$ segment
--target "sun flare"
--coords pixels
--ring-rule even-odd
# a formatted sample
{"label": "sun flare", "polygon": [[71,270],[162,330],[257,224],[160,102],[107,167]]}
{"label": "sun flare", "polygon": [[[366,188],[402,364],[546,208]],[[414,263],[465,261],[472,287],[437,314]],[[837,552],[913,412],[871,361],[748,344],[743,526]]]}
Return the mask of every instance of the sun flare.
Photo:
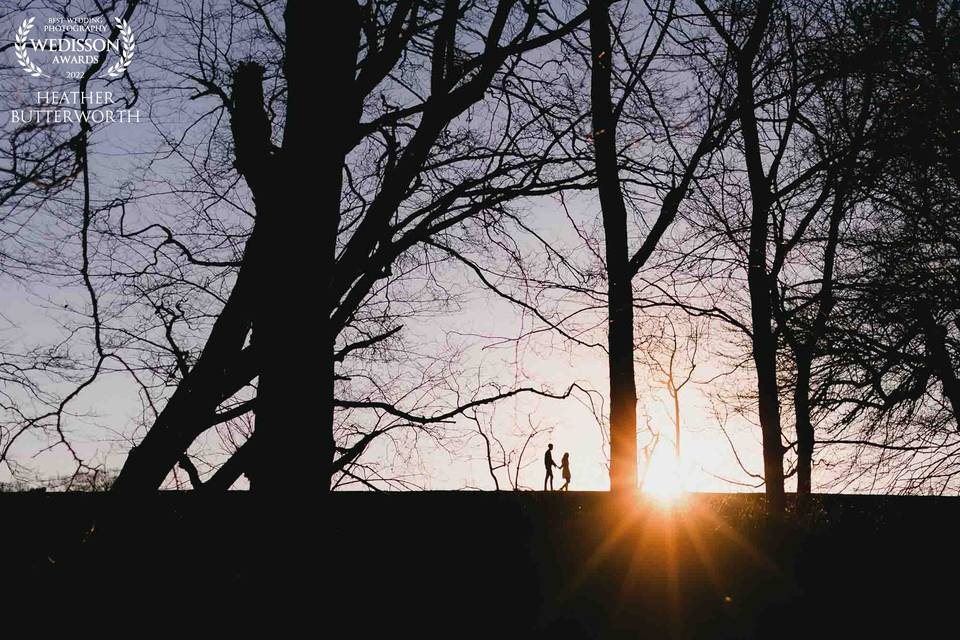
{"label": "sun flare", "polygon": [[642,493],[651,497],[658,503],[664,506],[671,506],[677,504],[686,493],[686,475],[680,461],[674,456],[672,451],[665,448],[658,448],[654,452],[648,465],[642,474]]}

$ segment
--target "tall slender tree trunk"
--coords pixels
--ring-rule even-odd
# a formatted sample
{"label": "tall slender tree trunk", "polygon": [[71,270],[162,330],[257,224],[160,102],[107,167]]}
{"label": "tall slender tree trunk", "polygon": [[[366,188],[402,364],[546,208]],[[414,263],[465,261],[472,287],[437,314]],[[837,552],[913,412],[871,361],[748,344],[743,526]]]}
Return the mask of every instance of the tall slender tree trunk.
{"label": "tall slender tree trunk", "polygon": [[634,362],[632,275],[629,264],[627,229],[627,216],[618,173],[616,142],[616,122],[613,112],[610,88],[612,56],[607,1],[591,0],[589,22],[592,63],[591,78],[592,119],[595,161],[605,237],[608,284],[608,358],[610,385],[610,479],[612,492],[627,492],[637,489],[637,469],[636,394]]}
{"label": "tall slender tree trunk", "polygon": [[[681,420],[680,411],[679,390],[674,385],[672,392],[674,407],[675,429],[675,456],[678,462],[681,457]],[[670,386],[673,386],[672,381]]]}
{"label": "tall slender tree trunk", "polygon": [[[816,435],[811,413],[811,379],[813,362],[819,348],[820,341],[826,333],[828,321],[835,305],[834,288],[834,272],[840,233],[840,227],[845,212],[849,173],[838,184],[831,210],[826,247],[825,246],[819,305],[808,337],[805,343],[795,346],[795,355],[797,363],[797,380],[794,401],[796,427],[798,443],[797,480],[798,511],[806,511],[809,505],[809,498],[812,491],[812,462]],[[865,124],[872,92],[872,81],[868,80],[864,93],[865,99],[858,122],[861,135]],[[853,161],[847,160],[847,172],[854,172]]]}
{"label": "tall slender tree trunk", "polygon": [[818,310],[806,342],[794,346],[797,369],[797,377],[794,395],[794,405],[797,439],[797,511],[806,511],[812,489],[812,461],[815,444],[815,431],[811,414],[811,380],[813,360],[817,352],[820,340],[825,333],[828,319],[834,307],[833,284],[833,274],[839,237],[839,227],[843,216],[844,198],[842,189],[836,196],[831,215],[827,244],[824,255],[824,265]]}
{"label": "tall slender tree trunk", "polygon": [[815,435],[811,417],[810,395],[811,373],[811,357],[802,349],[797,358],[797,374],[796,387],[794,391],[794,405],[796,424],[798,465],[797,470],[797,485],[798,509],[803,510],[806,506],[806,502],[812,490],[812,459],[815,442]]}
{"label": "tall slender tree trunk", "polygon": [[757,374],[758,392],[758,411],[762,435],[765,489],[771,513],[783,512],[785,505],[784,474],[783,470],[784,448],[781,441],[781,429],[776,357],[776,343],[772,328],[772,304],[767,262],[768,226],[771,202],[769,179],[764,170],[755,109],[753,65],[770,18],[771,0],[762,0],[758,5],[758,13],[747,42],[739,53],[737,63],[737,77],[741,128],[752,202],[747,276],[750,300],[753,337],[753,357]]}
{"label": "tall slender tree trunk", "polygon": [[752,310],[753,356],[757,374],[758,392],[758,410],[761,429],[765,488],[771,512],[775,513],[782,512],[785,506],[784,474],[783,470],[784,448],[781,441],[781,430],[776,361],[776,343],[772,334],[769,292],[765,268],[758,266],[755,260],[762,260],[765,265],[765,252],[752,255],[748,278]]}

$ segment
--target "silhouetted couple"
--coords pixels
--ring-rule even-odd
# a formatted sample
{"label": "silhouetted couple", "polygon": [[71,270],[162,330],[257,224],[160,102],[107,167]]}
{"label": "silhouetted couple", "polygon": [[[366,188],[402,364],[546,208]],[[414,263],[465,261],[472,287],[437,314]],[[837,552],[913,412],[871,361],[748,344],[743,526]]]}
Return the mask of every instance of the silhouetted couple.
{"label": "silhouetted couple", "polygon": [[553,477],[553,468],[561,469],[563,478],[565,482],[560,488],[560,491],[567,491],[569,487],[571,476],[569,461],[569,453],[564,453],[561,461],[561,465],[557,465],[554,461],[552,454],[553,444],[550,443],[544,457],[544,461],[546,473],[544,484],[544,491],[546,491],[548,483],[551,491],[554,491]]}

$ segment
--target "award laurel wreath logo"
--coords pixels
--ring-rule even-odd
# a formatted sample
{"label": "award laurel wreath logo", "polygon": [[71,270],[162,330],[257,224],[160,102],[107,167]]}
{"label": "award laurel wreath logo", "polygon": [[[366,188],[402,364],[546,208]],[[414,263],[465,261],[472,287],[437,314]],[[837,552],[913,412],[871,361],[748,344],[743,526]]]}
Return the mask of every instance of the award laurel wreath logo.
{"label": "award laurel wreath logo", "polygon": [[120,18],[114,18],[117,24],[120,28],[120,35],[122,47],[120,60],[115,63],[107,70],[105,75],[112,77],[121,77],[131,63],[136,44],[132,30],[126,21]]}
{"label": "award laurel wreath logo", "polygon": [[35,18],[29,18],[24,20],[17,30],[14,45],[15,55],[20,66],[29,74],[33,77],[50,77],[43,73],[41,68],[35,64],[30,60],[26,51],[27,36],[33,27]]}
{"label": "award laurel wreath logo", "polygon": [[[123,75],[131,64],[136,47],[135,37],[132,29],[126,20],[115,16],[114,21],[119,29],[120,41],[119,53],[120,59],[111,65],[102,76],[104,77],[116,78]],[[32,61],[27,52],[28,36],[34,26],[35,16],[24,20],[17,29],[14,42],[15,56],[19,65],[31,76],[37,78],[50,76],[43,72],[42,68]]]}

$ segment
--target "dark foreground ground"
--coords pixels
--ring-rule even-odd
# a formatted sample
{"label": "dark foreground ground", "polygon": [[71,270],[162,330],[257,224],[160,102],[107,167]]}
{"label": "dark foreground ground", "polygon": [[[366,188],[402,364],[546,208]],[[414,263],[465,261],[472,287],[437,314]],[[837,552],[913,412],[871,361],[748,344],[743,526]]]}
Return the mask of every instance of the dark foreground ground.
{"label": "dark foreground ground", "polygon": [[818,496],[813,517],[770,526],[763,517],[760,495],[697,495],[672,511],[641,500],[621,503],[602,493],[440,493],[334,494],[326,509],[303,503],[291,523],[289,510],[240,492],[218,497],[168,493],[135,502],[101,494],[0,494],[0,633],[23,627],[31,637],[50,637],[54,626],[81,636],[186,637],[242,632],[269,637],[407,637],[786,638],[960,637],[960,498]]}

